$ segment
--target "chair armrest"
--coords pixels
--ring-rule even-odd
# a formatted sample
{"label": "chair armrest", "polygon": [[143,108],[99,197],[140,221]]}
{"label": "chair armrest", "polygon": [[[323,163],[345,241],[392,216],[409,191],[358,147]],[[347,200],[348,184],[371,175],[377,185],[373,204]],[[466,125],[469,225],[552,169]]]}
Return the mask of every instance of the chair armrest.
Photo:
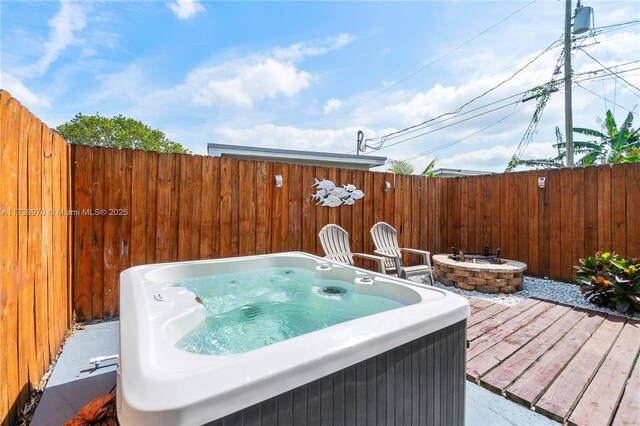
{"label": "chair armrest", "polygon": [[385,273],[384,264],[384,258],[382,257],[368,254],[360,253],[353,253],[351,254],[355,257],[360,257],[366,259],[375,261],[378,265],[378,269],[380,273]]}
{"label": "chair armrest", "polygon": [[402,265],[402,260],[400,256],[398,256],[397,252],[393,252],[382,250],[374,250],[374,252],[378,255],[393,259],[395,264],[396,272],[399,277],[401,277],[404,272]]}
{"label": "chair armrest", "polygon": [[374,250],[374,253],[380,256],[386,257],[389,258],[395,258],[399,257],[394,253],[381,250]]}
{"label": "chair armrest", "polygon": [[423,263],[428,266],[431,267],[430,255],[429,251],[415,249],[407,248],[400,248],[401,251],[407,251],[405,252],[416,254],[421,256],[423,260]]}

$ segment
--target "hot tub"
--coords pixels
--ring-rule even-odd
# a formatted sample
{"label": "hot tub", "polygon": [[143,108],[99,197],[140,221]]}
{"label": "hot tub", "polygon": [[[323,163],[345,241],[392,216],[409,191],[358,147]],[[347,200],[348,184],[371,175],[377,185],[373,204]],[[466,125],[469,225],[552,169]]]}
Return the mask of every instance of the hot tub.
{"label": "hot tub", "polygon": [[118,417],[122,425],[273,424],[464,424],[464,401],[467,300],[453,293],[349,266],[304,253],[281,253],[257,256],[139,266],[123,271],[120,277],[120,358],[117,379]]}

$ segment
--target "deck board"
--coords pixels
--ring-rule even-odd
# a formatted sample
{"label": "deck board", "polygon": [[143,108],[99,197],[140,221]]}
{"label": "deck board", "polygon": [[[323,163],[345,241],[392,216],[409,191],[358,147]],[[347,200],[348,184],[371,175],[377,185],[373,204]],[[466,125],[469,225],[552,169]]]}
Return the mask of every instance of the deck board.
{"label": "deck board", "polygon": [[[517,316],[504,322],[497,327],[488,331],[474,340],[467,354],[467,359],[471,360],[495,345],[503,342],[506,337],[516,332],[521,328],[526,327],[533,320],[544,313],[549,309],[546,305],[541,303],[523,312]],[[469,366],[469,362],[466,364]]]}
{"label": "deck board", "polygon": [[616,408],[621,399],[624,388],[640,348],[640,325],[627,322],[621,332],[616,342],[569,418],[569,424],[586,425],[602,425],[610,423]]}
{"label": "deck board", "polygon": [[[514,322],[513,328],[517,327],[519,328],[505,338],[501,338],[496,344],[490,346],[489,353],[483,356],[478,356],[472,357],[470,352],[469,354],[470,361],[467,364],[467,370],[472,376],[479,377],[488,373],[489,371],[502,362],[546,329],[553,326],[561,317],[569,312],[569,308],[564,306],[553,306],[540,315],[533,318],[523,326],[519,325],[534,314],[526,315]],[[510,324],[506,324],[502,329],[507,330],[511,329]]]}
{"label": "deck board", "polygon": [[467,323],[467,327],[470,327],[496,315],[509,308],[505,305],[499,304],[496,303],[471,316]]}
{"label": "deck board", "polygon": [[[482,382],[487,386],[493,387],[495,389],[504,389],[516,379],[541,356],[548,350],[573,327],[580,321],[581,314],[575,310],[570,310],[550,326],[542,328],[540,333],[526,344],[518,349],[506,360],[483,377]],[[518,342],[512,342],[511,346],[516,345]]]}
{"label": "deck board", "polygon": [[540,303],[538,300],[530,299],[502,312],[499,314],[487,320],[468,328],[467,333],[467,338],[472,341],[481,336],[497,328],[512,318],[534,307]]}
{"label": "deck board", "polygon": [[479,312],[485,309],[494,305],[495,304],[486,300],[475,298],[477,299],[470,299],[470,306],[472,314],[475,313]]}
{"label": "deck board", "polygon": [[506,390],[506,397],[527,405],[533,405],[545,389],[553,380],[601,324],[607,315],[587,315],[582,318],[579,323],[557,342],[554,347],[550,348],[511,385]]}
{"label": "deck board", "polygon": [[640,423],[640,365],[638,361],[640,353],[640,321],[541,300],[529,299],[513,307],[496,304],[488,305],[468,296],[472,312],[467,323],[467,338],[472,343],[467,352],[467,378],[491,390],[555,420],[581,426],[600,425],[628,425]]}
{"label": "deck board", "polygon": [[612,425],[614,426],[631,425],[638,424],[640,416],[640,362],[637,362],[632,372],[631,376],[626,385],[624,393]]}
{"label": "deck board", "polygon": [[621,317],[608,317],[593,335],[567,365],[562,372],[554,381],[535,405],[535,410],[558,419],[562,420],[569,415],[575,403],[599,367],[600,362],[608,352],[625,322]]}

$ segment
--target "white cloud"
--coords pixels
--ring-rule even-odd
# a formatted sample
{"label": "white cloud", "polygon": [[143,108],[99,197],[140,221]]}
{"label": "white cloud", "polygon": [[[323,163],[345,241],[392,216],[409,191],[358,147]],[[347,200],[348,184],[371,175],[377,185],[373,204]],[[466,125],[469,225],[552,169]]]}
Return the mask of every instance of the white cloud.
{"label": "white cloud", "polygon": [[324,109],[324,114],[328,114],[340,108],[342,104],[342,101],[336,98],[328,99],[324,106],[323,111]]}
{"label": "white cloud", "polygon": [[254,103],[269,98],[274,98],[279,95],[290,97],[309,86],[313,78],[312,74],[297,69],[295,65],[270,58],[257,60],[253,58],[249,60],[227,63],[220,66],[209,68],[201,68],[194,71],[187,77],[188,84],[196,89],[192,99],[195,104],[209,106],[219,103],[248,108],[252,107]]}
{"label": "white cloud", "polygon": [[183,81],[175,86],[156,90],[150,87],[140,64],[131,64],[117,73],[101,76],[102,87],[90,97],[95,101],[102,101],[114,98],[120,98],[136,104],[135,109],[145,111],[152,110],[156,111],[169,108],[185,108],[185,102],[198,108],[223,107],[243,108],[248,109],[254,107],[256,103],[281,96],[291,98],[318,80],[318,75],[301,69],[298,63],[309,55],[321,55],[350,43],[355,38],[348,34],[339,34],[338,36],[298,43],[285,47],[254,53],[220,62],[209,61],[189,71]]}
{"label": "white cloud", "polygon": [[[516,145],[505,146],[503,145],[498,145],[490,148],[465,152],[441,159],[436,160],[436,168],[457,168],[498,172],[503,172],[510,159],[511,159],[517,147]],[[528,159],[550,158],[558,154],[551,144],[541,143],[531,143],[527,149],[525,157]]]}
{"label": "white cloud", "polygon": [[289,61],[299,61],[308,56],[316,56],[323,55],[332,50],[339,49],[353,42],[357,38],[350,33],[341,33],[336,36],[329,37],[308,41],[299,42],[283,48],[277,48],[273,50],[273,56],[278,59]]}
{"label": "white cloud", "polygon": [[13,76],[6,72],[2,71],[0,74],[0,87],[8,91],[13,97],[17,99],[23,104],[28,107],[32,107],[39,106],[49,108],[51,103],[45,98],[34,93],[19,80]]}
{"label": "white cloud", "polygon": [[206,12],[206,10],[202,4],[197,0],[177,0],[169,4],[169,6],[178,19],[184,20],[189,19],[195,16],[200,13]]}
{"label": "white cloud", "polygon": [[32,68],[32,72],[38,75],[44,74],[50,66],[68,46],[76,42],[75,34],[86,27],[86,12],[80,4],[68,1],[62,1],[60,10],[48,23],[50,29],[49,40],[44,43],[44,54]]}
{"label": "white cloud", "polygon": [[218,65],[204,66],[199,67],[190,72],[182,86],[178,87],[178,90],[186,89],[192,93],[191,100],[195,105],[211,106],[220,103],[238,107],[251,108],[257,102],[282,95],[292,97],[318,79],[318,75],[299,69],[297,63],[309,56],[324,55],[330,51],[344,47],[356,38],[350,34],[342,33],[334,37],[296,43],[285,47],[278,47],[268,52],[252,54],[239,59],[230,60]]}
{"label": "white cloud", "polygon": [[[301,128],[290,126],[279,126],[271,124],[265,124],[247,128],[218,127],[213,131],[217,137],[215,142],[241,145],[258,146],[276,148],[284,148],[317,151],[336,152],[345,152],[352,146],[355,150],[358,127],[352,127],[337,129],[323,129]],[[377,134],[371,129],[365,129],[368,134]]]}

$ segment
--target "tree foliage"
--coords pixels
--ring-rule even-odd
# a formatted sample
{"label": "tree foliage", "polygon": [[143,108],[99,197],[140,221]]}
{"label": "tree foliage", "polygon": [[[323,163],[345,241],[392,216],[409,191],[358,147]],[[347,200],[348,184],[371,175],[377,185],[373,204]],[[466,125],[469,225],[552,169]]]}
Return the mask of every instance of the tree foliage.
{"label": "tree foliage", "polygon": [[415,171],[414,165],[408,160],[389,160],[388,162],[389,166],[388,171],[394,174],[403,175],[413,175]]}
{"label": "tree foliage", "polygon": [[110,118],[101,116],[97,114],[90,116],[78,113],[72,120],[57,127],[57,131],[68,141],[74,144],[114,148],[135,149],[149,151],[155,151],[163,153],[185,153],[189,152],[182,145],[167,138],[164,132],[150,127],[140,121],[120,115]]}
{"label": "tree foliage", "polygon": [[437,157],[435,157],[426,167],[421,174],[422,175],[430,177],[432,177],[434,176],[433,171],[435,169]]}
{"label": "tree foliage", "polygon": [[[415,172],[415,166],[408,160],[389,160],[388,162],[389,166],[388,171],[394,174],[405,175],[413,175]],[[435,163],[437,158],[434,158],[420,174],[421,175],[429,176],[433,176],[432,170],[435,168]]]}
{"label": "tree foliage", "polygon": [[[640,162],[640,129],[632,129],[633,113],[629,113],[619,129],[611,111],[607,110],[605,121],[600,119],[601,131],[585,128],[573,128],[574,132],[592,138],[587,141],[573,141],[574,153],[578,159],[574,162],[578,165],[611,164]],[[514,164],[510,164],[509,170],[518,165],[540,168],[563,167],[566,157],[566,145],[558,128],[556,128],[557,143],[553,145],[558,151],[558,155],[552,158],[544,159],[516,160]]]}

